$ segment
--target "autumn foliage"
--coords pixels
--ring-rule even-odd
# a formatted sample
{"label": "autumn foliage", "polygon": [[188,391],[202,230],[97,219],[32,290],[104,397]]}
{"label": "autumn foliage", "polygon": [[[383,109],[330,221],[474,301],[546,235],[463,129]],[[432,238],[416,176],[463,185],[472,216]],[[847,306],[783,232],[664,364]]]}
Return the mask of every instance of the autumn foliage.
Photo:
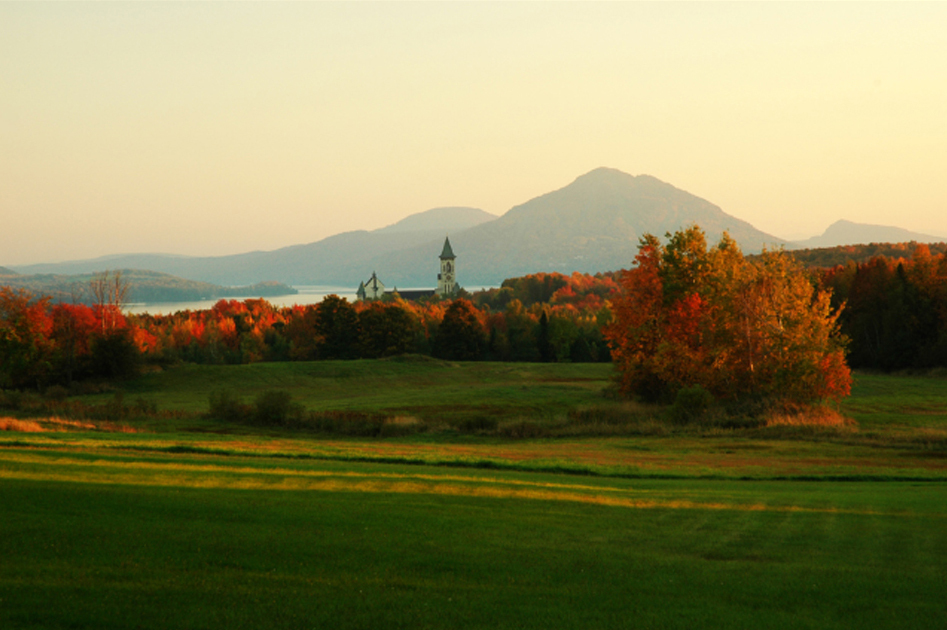
{"label": "autumn foliage", "polygon": [[745,259],[735,242],[726,235],[717,246],[708,249],[702,230],[696,227],[672,234],[666,247],[650,234],[643,239],[633,268],[625,273],[621,281],[623,292],[612,300],[614,322],[606,327],[605,335],[611,345],[613,358],[620,372],[622,391],[650,400],[672,400],[680,389],[700,386],[721,400],[738,400],[753,397],[800,403],[841,398],[850,394],[851,378],[844,356],[844,340],[838,329],[839,310],[832,308],[828,292],[815,289],[804,271],[783,252],[766,252],[753,260]]}
{"label": "autumn foliage", "polygon": [[923,244],[911,244],[913,249],[901,252],[909,255],[896,258],[874,257],[864,262],[851,262],[821,271],[821,285],[833,292],[833,302],[846,305],[839,321],[843,331],[852,340],[849,361],[854,367],[886,370],[925,369],[947,366],[947,253],[932,253],[933,248]]}

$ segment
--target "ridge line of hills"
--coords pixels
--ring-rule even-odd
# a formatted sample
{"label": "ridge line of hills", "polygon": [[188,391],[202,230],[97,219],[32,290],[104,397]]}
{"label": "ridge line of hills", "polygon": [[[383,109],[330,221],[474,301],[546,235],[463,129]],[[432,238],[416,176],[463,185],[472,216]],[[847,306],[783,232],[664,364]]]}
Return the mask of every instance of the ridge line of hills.
{"label": "ridge line of hills", "polygon": [[411,215],[391,225],[371,231],[359,230],[333,235],[316,242],[225,256],[205,257],[152,254],[117,255],[63,263],[14,266],[13,271],[22,274],[80,274],[118,268],[143,269],[222,286],[252,285],[268,279],[291,285],[356,286],[375,270],[387,286],[428,287],[436,283],[437,259],[445,234],[449,235],[458,259],[458,279],[463,286],[497,285],[505,278],[545,271],[594,273],[628,267],[636,254],[640,237],[646,233],[663,235],[691,224],[699,225],[714,243],[726,229],[748,255],[765,247],[781,246],[787,249],[833,247],[845,240],[938,242],[945,239],[894,228],[837,221],[822,236],[792,243],[758,230],[748,223],[724,212],[718,206],[649,175],[634,176],[611,168],[597,168],[559,189],[526,201],[498,217],[477,208],[459,207],[436,208]]}
{"label": "ridge line of hills", "polygon": [[[267,281],[245,286],[226,287],[210,283],[185,279],[164,273],[145,270],[120,269],[123,279],[128,282],[129,290],[128,300],[130,304],[197,301],[225,298],[246,298],[271,297],[298,294],[297,289],[278,282]],[[48,296],[57,302],[75,302],[92,305],[92,297],[89,287],[96,273],[64,274],[15,274],[0,266],[0,286],[27,290],[36,295]]]}

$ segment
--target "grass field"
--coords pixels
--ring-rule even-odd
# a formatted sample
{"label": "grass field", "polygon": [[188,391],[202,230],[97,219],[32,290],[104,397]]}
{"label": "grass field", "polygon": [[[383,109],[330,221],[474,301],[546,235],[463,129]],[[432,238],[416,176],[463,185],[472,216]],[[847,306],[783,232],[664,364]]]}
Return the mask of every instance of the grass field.
{"label": "grass field", "polygon": [[[665,426],[657,409],[627,408],[634,417],[655,415],[628,434],[514,440],[457,432],[452,424],[478,414],[497,414],[506,422],[562,423],[570,409],[626,407],[601,397],[610,375],[609,366],[459,364],[409,360],[178,368],[144,377],[126,386],[125,400],[141,397],[182,414],[125,420],[126,433],[97,430],[0,433],[0,628],[333,627],[488,628],[937,628],[947,617],[947,379],[859,374],[853,396],[840,409],[858,424],[842,428],[781,427],[740,429]],[[355,410],[421,418],[432,430],[400,437],[357,439],[280,428],[262,429],[203,418],[210,389],[228,387],[248,397],[278,386],[312,410]],[[69,426],[39,421],[40,429]]]}

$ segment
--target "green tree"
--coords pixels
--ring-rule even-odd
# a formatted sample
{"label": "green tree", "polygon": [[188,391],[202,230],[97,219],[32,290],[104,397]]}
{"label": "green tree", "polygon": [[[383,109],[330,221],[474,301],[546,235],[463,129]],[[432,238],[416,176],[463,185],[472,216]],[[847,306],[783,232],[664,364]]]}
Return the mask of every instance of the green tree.
{"label": "green tree", "polygon": [[359,331],[359,317],[354,308],[347,300],[336,295],[330,295],[325,297],[315,309],[313,316],[313,332],[317,340],[315,345],[317,357],[321,359],[349,359],[354,358],[358,355]]}
{"label": "green tree", "polygon": [[449,305],[438,329],[434,345],[434,353],[436,357],[452,360],[482,360],[487,347],[487,338],[476,309],[467,299],[456,299]]}
{"label": "green tree", "polygon": [[417,335],[418,324],[405,309],[395,303],[385,303],[376,300],[358,314],[359,340],[360,356],[367,358],[374,358],[397,355],[412,352]]}

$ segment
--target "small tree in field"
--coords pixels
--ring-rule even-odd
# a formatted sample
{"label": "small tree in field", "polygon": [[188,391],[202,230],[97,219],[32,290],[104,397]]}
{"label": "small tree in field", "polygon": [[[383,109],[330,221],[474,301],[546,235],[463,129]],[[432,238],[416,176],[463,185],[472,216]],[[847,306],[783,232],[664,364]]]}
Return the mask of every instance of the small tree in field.
{"label": "small tree in field", "polygon": [[670,236],[666,247],[650,234],[642,239],[634,268],[624,273],[621,295],[613,301],[614,321],[605,332],[621,375],[622,391],[650,400],[672,400],[679,389],[700,386],[721,400],[736,400],[751,396],[802,404],[828,399],[839,399],[850,394],[851,377],[844,358],[844,339],[837,330],[838,311],[832,311],[827,293],[815,290],[803,270],[785,252],[765,252],[756,260],[745,259],[734,241],[726,233],[718,245],[708,249],[703,232],[695,226]]}

